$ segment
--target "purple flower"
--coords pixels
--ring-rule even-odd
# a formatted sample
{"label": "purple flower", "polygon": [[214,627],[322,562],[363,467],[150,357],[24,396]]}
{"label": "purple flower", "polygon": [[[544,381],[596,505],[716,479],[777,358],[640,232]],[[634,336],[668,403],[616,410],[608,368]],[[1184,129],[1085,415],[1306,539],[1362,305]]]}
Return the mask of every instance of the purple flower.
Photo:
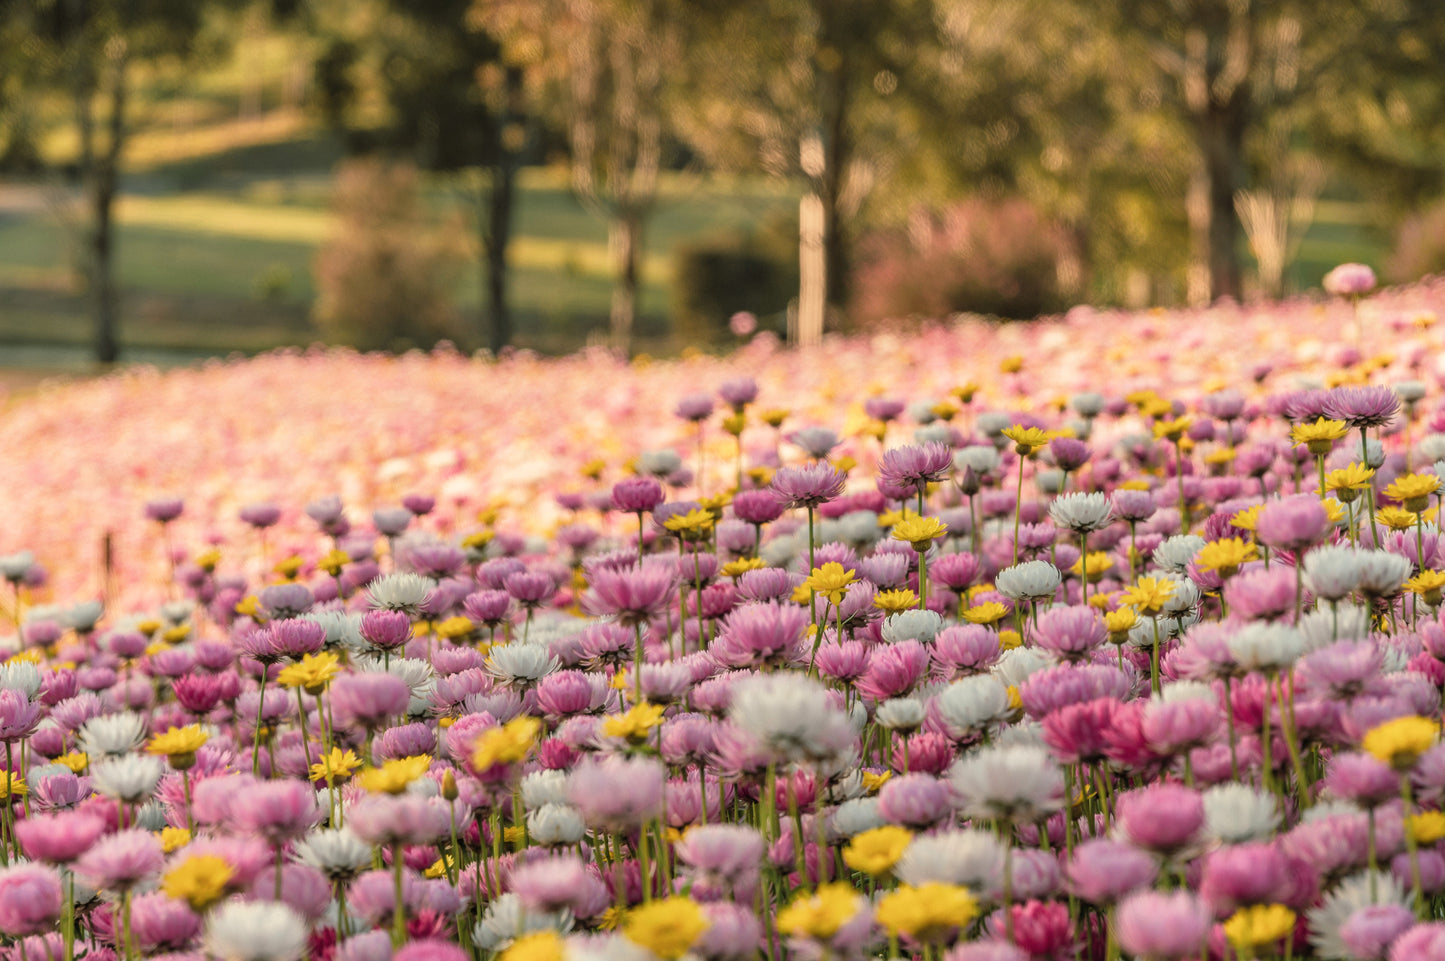
{"label": "purple flower", "polygon": [[405,612],[386,610],[372,610],[363,614],[359,627],[359,632],[366,641],[375,647],[385,651],[395,650],[404,646],[414,635],[410,617]]}
{"label": "purple flower", "polygon": [[665,494],[661,485],[656,479],[649,477],[633,477],[622,480],[613,486],[611,497],[614,508],[620,511],[639,514],[653,510],[665,500]]}
{"label": "purple flower", "polygon": [[1053,607],[1038,617],[1032,640],[1038,647],[1051,652],[1064,659],[1075,660],[1087,657],[1089,652],[1103,643],[1107,635],[1101,616],[1094,608],[1081,606]]}
{"label": "purple flower", "polygon": [[588,589],[582,599],[582,606],[588,613],[598,616],[613,616],[628,626],[645,622],[663,611],[675,599],[678,583],[676,571],[665,564],[648,563],[641,566],[618,570],[598,569],[592,572]]}
{"label": "purple flower", "polygon": [[1361,907],[1351,914],[1339,930],[1339,938],[1354,958],[1381,958],[1393,942],[1415,924],[1415,915],[1410,909],[1398,904],[1378,904]]}
{"label": "purple flower", "polygon": [[365,842],[379,846],[430,844],[447,833],[451,823],[448,806],[439,799],[403,794],[397,795],[371,794],[353,805],[347,816],[346,826]]}
{"label": "purple flower", "polygon": [[742,491],[733,498],[731,506],[734,516],[739,519],[755,526],[759,526],[777,520],[786,509],[786,505],[772,489]]}
{"label": "purple flower", "polygon": [[917,830],[930,827],[949,815],[952,809],[951,794],[947,783],[927,774],[907,774],[891,779],[883,786],[878,795],[878,814],[887,821]]}
{"label": "purple flower", "polygon": [[1114,903],[1134,891],[1150,887],[1158,875],[1159,865],[1153,856],[1130,845],[1108,839],[1098,838],[1086,841],[1075,848],[1073,857],[1068,866],[1068,877],[1073,891],[1081,898],[1092,903],[1104,905]]}
{"label": "purple flower", "polygon": [[43,713],[43,705],[30,702],[23,692],[7,688],[0,690],[0,741],[12,743],[22,740],[30,735],[35,729]]}
{"label": "purple flower", "polygon": [[404,714],[412,695],[406,683],[399,678],[385,673],[367,672],[340,676],[334,681],[329,690],[329,699],[338,721],[341,725],[358,724],[370,728],[380,728],[388,719]]}
{"label": "purple flower", "polygon": [[904,446],[885,451],[878,467],[880,481],[921,493],[927,484],[943,480],[952,468],[952,453],[948,446],[939,442],[934,441],[923,444]]}
{"label": "purple flower", "polygon": [[809,618],[807,610],[797,605],[768,602],[743,604],[735,608],[724,621],[718,637],[711,649],[712,655],[720,662],[736,667],[754,666],[767,663],[788,663],[798,658],[804,650],[803,632],[808,625]]}
{"label": "purple flower", "polygon": [[718,393],[722,400],[737,411],[756,400],[759,389],[756,381],[751,376],[727,380],[718,388]]}
{"label": "purple flower", "polygon": [[1117,917],[1117,935],[1123,948],[1134,956],[1162,961],[1197,957],[1214,922],[1209,908],[1195,895],[1185,890],[1172,893],[1143,892],[1129,897],[1120,904]]}
{"label": "purple flower", "polygon": [[144,513],[147,518],[165,524],[176,519],[183,513],[184,503],[181,498],[160,498],[148,501],[144,507]]}
{"label": "purple flower", "polygon": [[242,521],[258,529],[263,529],[273,526],[280,520],[281,514],[280,508],[273,504],[264,502],[245,505],[240,509],[239,516]]}
{"label": "purple flower", "polygon": [[1327,393],[1323,406],[1323,414],[1331,419],[1346,421],[1351,427],[1358,428],[1378,427],[1388,423],[1394,418],[1401,405],[1399,395],[1389,387],[1379,386],[1364,386],[1360,387],[1337,387]]}
{"label": "purple flower", "polygon": [[681,419],[693,422],[699,422],[705,420],[712,414],[714,407],[713,400],[710,395],[703,393],[698,393],[685,396],[677,404],[674,410],[674,414]]}
{"label": "purple flower", "polygon": [[846,476],[830,464],[822,461],[803,467],[785,467],[775,473],[771,488],[784,499],[789,507],[814,507],[840,496],[846,482]]}

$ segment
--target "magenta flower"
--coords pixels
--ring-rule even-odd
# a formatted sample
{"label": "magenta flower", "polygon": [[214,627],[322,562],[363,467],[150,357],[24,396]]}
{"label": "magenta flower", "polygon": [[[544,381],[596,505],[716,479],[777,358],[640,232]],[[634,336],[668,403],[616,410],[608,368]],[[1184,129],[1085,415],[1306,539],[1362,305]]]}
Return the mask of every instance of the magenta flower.
{"label": "magenta flower", "polygon": [[732,511],[736,518],[758,527],[776,520],[781,517],[787,506],[772,489],[742,491],[735,496],[731,505]]}
{"label": "magenta flower", "polygon": [[710,652],[718,661],[736,667],[792,663],[804,656],[805,646],[803,635],[809,621],[808,611],[796,605],[768,602],[744,604],[734,609],[725,620]]}
{"label": "magenta flower", "polygon": [[665,501],[665,494],[661,484],[656,479],[649,477],[631,477],[618,482],[612,489],[611,500],[613,507],[617,510],[630,513],[641,514],[652,510]]}
{"label": "magenta flower", "polygon": [[33,732],[43,714],[43,704],[31,703],[23,692],[7,688],[0,690],[0,741],[12,743],[22,740]]}
{"label": "magenta flower", "polygon": [[1392,388],[1381,386],[1363,386],[1359,387],[1338,387],[1328,391],[1323,404],[1323,414],[1332,419],[1345,421],[1353,428],[1366,428],[1383,426],[1391,421],[1398,412],[1401,405],[1400,397]]}
{"label": "magenta flower", "polygon": [[1199,793],[1177,784],[1159,783],[1120,795],[1116,807],[1116,823],[1122,837],[1138,846],[1165,856],[1181,853],[1198,841],[1204,824],[1204,805]]}
{"label": "magenta flower", "polygon": [[342,675],[334,681],[329,690],[329,698],[339,724],[355,724],[374,729],[383,726],[388,719],[399,716],[405,712],[411,696],[410,688],[399,678],[390,674],[373,672]]}
{"label": "magenta flower", "polygon": [[878,467],[880,481],[915,492],[923,492],[927,484],[943,480],[952,468],[952,452],[947,445],[934,441],[923,444],[904,446],[885,451]]}
{"label": "magenta flower", "polygon": [[613,616],[626,625],[631,626],[645,622],[663,611],[676,597],[678,579],[675,570],[664,564],[648,563],[638,567],[631,567],[619,570],[598,569],[592,573],[588,589],[582,600],[583,609],[594,616]]}
{"label": "magenta flower", "polygon": [[60,915],[62,893],[60,877],[54,869],[35,865],[19,865],[0,871],[0,930],[12,937],[22,937],[41,933],[53,929]]}
{"label": "magenta flower", "polygon": [[1053,653],[1064,660],[1079,660],[1087,657],[1089,653],[1103,643],[1107,636],[1102,618],[1094,608],[1081,606],[1053,607],[1038,617],[1033,634],[1033,642],[1039,647]]}

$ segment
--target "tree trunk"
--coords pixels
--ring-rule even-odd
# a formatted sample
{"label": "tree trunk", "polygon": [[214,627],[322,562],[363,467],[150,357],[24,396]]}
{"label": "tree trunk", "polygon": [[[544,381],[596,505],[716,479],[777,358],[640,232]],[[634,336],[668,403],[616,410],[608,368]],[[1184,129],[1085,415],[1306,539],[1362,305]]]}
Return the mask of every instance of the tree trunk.
{"label": "tree trunk", "polygon": [[810,191],[800,200],[799,217],[799,266],[800,283],[795,338],[795,346],[814,346],[821,342],[827,306],[827,261],[826,254],[825,205],[818,191]]}
{"label": "tree trunk", "polygon": [[836,69],[822,71],[825,149],[826,160],[821,179],[823,210],[823,245],[826,268],[827,309],[830,315],[845,308],[848,301],[851,262],[845,215],[842,209],[845,180],[852,153],[852,143],[848,125],[849,106],[847,64],[841,62]]}
{"label": "tree trunk", "polygon": [[118,360],[117,325],[118,306],[114,274],[114,202],[118,186],[119,167],[125,133],[127,51],[124,40],[116,37],[107,44],[107,56],[110,62],[111,72],[108,136],[104,152],[93,161],[93,174],[91,186],[92,224],[90,239],[89,279],[94,325],[94,347],[96,360],[103,365],[112,365]]}
{"label": "tree trunk", "polygon": [[522,121],[523,73],[519,66],[507,66],[505,76],[505,106],[496,121],[497,136],[491,164],[490,190],[487,199],[488,212],[482,237],[485,254],[483,267],[486,296],[486,336],[489,349],[495,356],[511,343],[513,328],[508,295],[508,269],[507,254],[512,232],[516,176],[525,144],[510,143]]}
{"label": "tree trunk", "polygon": [[610,329],[613,348],[625,356],[630,353],[632,333],[635,319],[639,278],[640,249],[642,241],[642,217],[634,210],[619,210],[609,223],[609,244],[616,271],[616,281],[613,288],[610,315]]}
{"label": "tree trunk", "polygon": [[1244,138],[1246,118],[1242,99],[1237,97],[1224,104],[1210,103],[1210,109],[1196,119],[1197,137],[1208,185],[1209,223],[1209,261],[1212,299],[1228,297],[1238,300],[1242,298],[1242,270],[1239,247],[1243,234],[1235,200],[1237,191],[1244,187]]}

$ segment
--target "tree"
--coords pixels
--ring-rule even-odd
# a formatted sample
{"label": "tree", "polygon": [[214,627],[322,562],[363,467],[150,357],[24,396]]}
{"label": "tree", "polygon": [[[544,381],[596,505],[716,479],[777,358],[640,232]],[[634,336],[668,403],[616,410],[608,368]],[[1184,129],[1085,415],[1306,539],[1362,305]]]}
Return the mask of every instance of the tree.
{"label": "tree", "polygon": [[1407,119],[1388,105],[1403,100],[1395,85],[1418,80],[1445,50],[1445,30],[1436,0],[1330,0],[1304,5],[1294,0],[1125,0],[1109,4],[1085,3],[1092,24],[1118,43],[1122,60],[1138,54],[1168,81],[1166,107],[1188,126],[1195,154],[1188,210],[1199,294],[1239,297],[1243,289],[1239,201],[1253,189],[1282,181],[1281,159],[1270,152],[1280,143],[1281,124],[1295,118],[1303,125],[1282,132],[1287,143],[1301,137],[1314,149],[1332,149],[1383,159]]}
{"label": "tree", "polygon": [[36,0],[32,3],[6,5],[3,16],[28,26],[36,42],[37,61],[46,65],[40,84],[63,91],[72,100],[79,143],[74,168],[86,209],[83,268],[94,326],[94,354],[101,364],[113,364],[118,358],[118,294],[114,274],[115,235],[114,210],[129,127],[128,110],[134,65],[144,61],[186,60],[196,53],[209,14],[217,5],[187,0]]}
{"label": "tree", "polygon": [[938,41],[933,5],[925,0],[744,0],[729,5],[695,4],[699,24],[691,44],[689,108],[678,113],[680,135],[717,165],[755,170],[759,163],[778,175],[801,175],[806,185],[800,203],[798,341],[817,342],[829,317],[836,317],[847,300],[855,220],[874,185],[899,158],[894,113],[902,101],[923,93],[919,56]]}

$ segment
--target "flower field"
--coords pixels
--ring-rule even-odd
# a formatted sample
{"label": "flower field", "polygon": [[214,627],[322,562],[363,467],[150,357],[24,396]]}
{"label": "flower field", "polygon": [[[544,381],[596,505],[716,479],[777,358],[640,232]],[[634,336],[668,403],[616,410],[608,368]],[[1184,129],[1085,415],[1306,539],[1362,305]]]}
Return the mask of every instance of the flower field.
{"label": "flower field", "polygon": [[998,326],[969,321],[788,351],[762,335],[733,355],[623,364],[603,352],[558,359],[293,352],[166,373],[139,370],[13,397],[0,420],[6,523],[0,527],[0,934],[11,959],[758,961],[1297,958],[1421,961],[1445,957],[1444,550],[1436,521],[1445,495],[1445,283],[1373,292],[1373,276],[1347,265],[1327,278],[1332,300],[1133,314],[1078,310],[1059,320]]}

